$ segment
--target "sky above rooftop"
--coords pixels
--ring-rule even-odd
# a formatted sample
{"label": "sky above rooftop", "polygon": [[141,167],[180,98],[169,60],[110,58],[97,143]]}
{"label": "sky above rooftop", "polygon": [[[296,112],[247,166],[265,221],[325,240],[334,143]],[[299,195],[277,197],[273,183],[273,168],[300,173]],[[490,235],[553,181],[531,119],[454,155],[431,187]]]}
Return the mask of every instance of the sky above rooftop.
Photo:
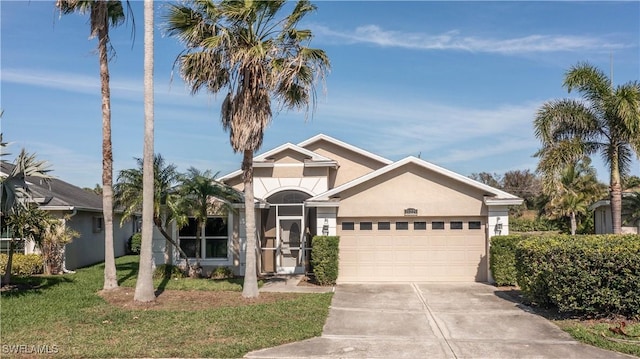
{"label": "sky above rooftop", "polygon": [[[333,65],[324,87],[320,86],[316,111],[306,119],[304,113],[278,111],[266,132],[261,153],[287,142],[298,143],[321,132],[392,160],[413,155],[464,175],[480,172],[503,173],[510,170],[536,169],[538,141],[533,134],[532,123],[538,108],[547,100],[574,96],[561,86],[565,70],[580,62],[589,62],[609,74],[613,63],[614,84],[640,80],[640,2],[430,2],[317,1],[318,11],[306,17],[303,25],[313,30],[315,36],[310,46],[325,49]],[[101,182],[101,104],[96,39],[90,40],[88,17],[79,15],[58,16],[52,1],[0,1],[1,39],[0,107],[5,111],[1,123],[4,140],[12,143],[8,151],[16,154],[23,147],[51,163],[55,176],[80,186],[92,187]],[[240,168],[241,156],[233,153],[219,119],[221,96],[204,93],[192,96],[172,66],[182,47],[175,39],[166,37],[161,29],[167,2],[156,1],[155,84],[155,150],[184,171],[191,166],[225,174]],[[143,14],[141,1],[131,1],[136,26],[129,24],[112,30],[111,38],[116,54],[110,62],[114,159],[114,180],[121,169],[136,167],[134,158],[142,155],[143,125]],[[594,160],[600,180],[608,181],[608,173],[600,161]],[[631,174],[640,175],[640,165],[635,160]]]}

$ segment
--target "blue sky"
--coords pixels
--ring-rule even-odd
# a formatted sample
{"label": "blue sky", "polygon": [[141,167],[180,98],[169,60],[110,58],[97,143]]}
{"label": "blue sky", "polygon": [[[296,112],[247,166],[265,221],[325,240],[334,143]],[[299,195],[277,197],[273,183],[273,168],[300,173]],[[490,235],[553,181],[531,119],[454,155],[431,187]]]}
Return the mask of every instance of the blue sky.
{"label": "blue sky", "polygon": [[[326,50],[333,64],[326,81],[326,93],[319,87],[319,101],[313,117],[305,121],[304,113],[279,112],[267,130],[261,153],[286,142],[297,143],[321,132],[393,160],[413,155],[465,175],[481,171],[501,173],[517,169],[535,169],[538,160],[532,156],[540,146],[531,129],[536,110],[547,100],[572,96],[561,86],[564,72],[577,62],[588,61],[609,73],[610,58],[613,54],[615,85],[640,78],[640,2],[354,2],[316,1],[319,10],[306,18],[305,24],[315,32],[312,46]],[[89,40],[88,17],[79,15],[59,16],[52,1],[1,1],[1,86],[2,130],[5,141],[13,142],[8,151],[15,154],[23,147],[51,163],[55,176],[80,186],[92,187],[101,181],[101,119],[98,60],[94,51],[97,40]],[[192,97],[177,73],[172,75],[172,64],[182,48],[175,39],[166,37],[159,28],[156,33],[155,74],[155,150],[184,171],[191,166],[225,174],[239,168],[241,156],[233,153],[219,119],[221,97],[203,93]],[[113,113],[114,180],[119,170],[135,166],[134,157],[141,157],[143,132],[143,3],[134,0],[135,40],[132,44],[130,23],[110,32],[116,56],[110,63]],[[161,26],[165,2],[156,2],[156,25]],[[595,162],[600,180],[607,181],[609,176],[599,160]],[[638,161],[633,164],[632,174],[640,175]]]}

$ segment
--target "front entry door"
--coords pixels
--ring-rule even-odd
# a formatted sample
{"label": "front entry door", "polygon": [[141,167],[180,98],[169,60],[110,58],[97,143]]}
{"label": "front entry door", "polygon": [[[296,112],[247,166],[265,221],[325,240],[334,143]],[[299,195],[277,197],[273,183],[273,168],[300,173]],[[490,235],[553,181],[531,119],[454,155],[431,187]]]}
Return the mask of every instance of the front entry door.
{"label": "front entry door", "polygon": [[303,220],[301,216],[294,218],[279,218],[277,232],[278,236],[277,273],[304,273],[303,258],[304,251],[303,234]]}

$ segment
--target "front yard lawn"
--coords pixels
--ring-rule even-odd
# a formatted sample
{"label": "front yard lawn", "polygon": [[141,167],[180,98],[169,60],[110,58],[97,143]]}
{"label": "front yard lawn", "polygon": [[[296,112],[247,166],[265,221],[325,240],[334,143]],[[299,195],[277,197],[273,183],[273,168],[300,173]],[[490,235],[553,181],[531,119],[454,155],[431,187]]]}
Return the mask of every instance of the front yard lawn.
{"label": "front yard lawn", "polygon": [[628,336],[613,333],[609,328],[618,328],[620,321],[592,320],[555,320],[554,322],[562,329],[570,334],[577,340],[595,346],[605,349],[633,355],[640,357],[640,322],[634,322],[626,324],[624,331]]}
{"label": "front yard lawn", "polygon": [[[241,286],[237,281],[180,279],[155,283],[162,288],[155,304],[137,305],[132,302],[134,288],[124,286],[110,293],[98,293],[102,286],[104,265],[99,264],[65,276],[16,278],[17,288],[2,291],[0,307],[2,356],[20,357],[10,350],[17,350],[25,357],[31,357],[37,349],[56,353],[62,357],[86,358],[91,357],[241,357],[250,351],[300,340],[320,335],[327,316],[332,294],[262,293],[257,300],[247,300],[241,297]],[[119,283],[133,286],[137,271],[137,256],[128,256],[117,259]]]}
{"label": "front yard lawn", "polygon": [[[568,314],[561,314],[554,308],[545,309],[538,306],[530,306],[535,313],[553,322],[560,328],[568,333],[575,339],[581,342],[605,349],[615,351],[640,357],[640,321],[621,318],[609,319],[605,318],[599,319],[578,319]],[[497,287],[499,296],[505,299],[518,303],[529,305],[524,299],[521,292],[518,287]],[[610,329],[617,330],[621,327],[621,322],[625,322],[622,331],[625,335],[615,333]]]}

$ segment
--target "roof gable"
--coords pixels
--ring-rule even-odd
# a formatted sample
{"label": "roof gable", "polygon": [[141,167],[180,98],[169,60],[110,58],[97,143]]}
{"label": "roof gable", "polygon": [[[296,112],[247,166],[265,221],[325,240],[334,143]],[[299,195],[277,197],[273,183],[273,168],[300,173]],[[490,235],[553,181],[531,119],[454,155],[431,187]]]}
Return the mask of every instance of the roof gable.
{"label": "roof gable", "polygon": [[298,146],[305,148],[309,148],[313,145],[323,141],[350,151],[356,153],[360,155],[379,162],[385,165],[393,163],[393,161],[372,153],[363,149],[344,142],[324,134],[319,134],[299,143]]}
{"label": "roof gable", "polygon": [[310,198],[307,202],[319,202],[330,201],[332,197],[336,197],[341,193],[359,185],[395,171],[402,171],[403,167],[412,164],[424,169],[428,170],[455,181],[485,192],[485,196],[489,196],[493,204],[518,204],[522,203],[522,199],[503,191],[479,182],[436,165],[412,156],[410,156],[346,183],[314,197]]}
{"label": "roof gable", "polygon": [[[308,167],[334,167],[337,165],[335,161],[326,157],[294,144],[290,143],[286,143],[254,157],[253,160],[254,167],[271,167],[279,160],[289,157],[294,160],[291,162],[298,162]],[[221,182],[238,176],[242,174],[242,170],[237,170],[219,178]]]}

